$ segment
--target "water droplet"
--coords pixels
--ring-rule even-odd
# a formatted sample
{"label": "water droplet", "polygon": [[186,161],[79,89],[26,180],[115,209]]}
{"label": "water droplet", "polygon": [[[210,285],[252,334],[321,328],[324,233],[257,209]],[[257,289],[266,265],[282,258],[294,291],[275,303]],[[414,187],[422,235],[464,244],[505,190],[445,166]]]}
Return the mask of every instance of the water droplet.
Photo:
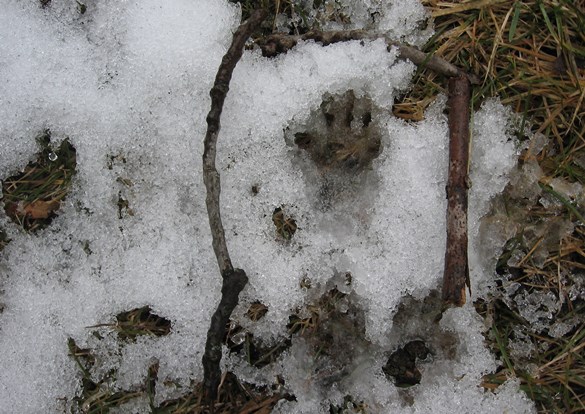
{"label": "water droplet", "polygon": [[55,153],[54,152],[50,152],[48,155],[49,160],[53,162],[57,160],[58,159],[58,155]]}
{"label": "water droplet", "polygon": [[231,340],[235,345],[239,345],[245,341],[247,334],[245,331],[241,331],[232,336]]}

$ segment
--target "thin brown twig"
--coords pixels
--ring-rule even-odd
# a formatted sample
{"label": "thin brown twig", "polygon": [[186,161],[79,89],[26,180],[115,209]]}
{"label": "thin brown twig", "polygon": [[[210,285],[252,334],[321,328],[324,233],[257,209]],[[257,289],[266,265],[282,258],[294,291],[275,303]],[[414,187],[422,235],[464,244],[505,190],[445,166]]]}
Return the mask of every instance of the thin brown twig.
{"label": "thin brown twig", "polygon": [[383,35],[369,33],[363,30],[335,31],[324,32],[324,31],[313,30],[301,35],[274,34],[257,40],[256,42],[261,49],[264,56],[271,57],[284,53],[291,49],[300,41],[312,40],[321,43],[325,46],[335,43],[353,40],[369,40],[384,39],[389,49],[393,47],[397,48],[399,53],[399,57],[405,59],[412,61],[415,65],[425,67],[440,74],[450,77],[457,77],[463,75],[473,84],[479,83],[479,78],[474,75],[466,73],[456,66],[437,56],[432,54],[426,54],[414,47],[393,41]]}
{"label": "thin brown twig", "polygon": [[471,87],[468,79],[464,75],[449,79],[449,132],[450,136],[449,151],[449,167],[447,189],[448,206],[447,211],[447,242],[442,295],[444,303],[461,306],[466,302],[465,286],[470,286],[468,259],[468,244],[467,221],[468,192],[469,136]]}
{"label": "thin brown twig", "polygon": [[238,297],[248,281],[246,274],[242,269],[234,269],[228,251],[220,213],[220,176],[215,165],[217,140],[220,128],[220,118],[234,68],[242,56],[245,43],[254,29],[266,18],[266,12],[262,10],[256,10],[248,20],[241,24],[234,34],[232,43],[223,58],[217,73],[214,84],[210,92],[211,98],[211,108],[207,118],[208,127],[204,141],[203,166],[203,176],[207,193],[206,202],[212,236],[212,243],[222,278],[222,294],[220,302],[212,317],[210,327],[207,334],[205,350],[202,360],[204,371],[203,387],[205,397],[209,402],[216,398],[221,377],[220,362],[222,354],[221,349],[227,323],[238,302]]}

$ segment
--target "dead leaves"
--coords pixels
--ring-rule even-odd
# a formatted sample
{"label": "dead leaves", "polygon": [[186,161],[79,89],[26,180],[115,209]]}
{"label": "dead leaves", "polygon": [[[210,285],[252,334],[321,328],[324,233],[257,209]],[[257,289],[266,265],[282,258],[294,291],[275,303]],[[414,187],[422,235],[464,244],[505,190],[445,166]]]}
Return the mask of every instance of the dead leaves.
{"label": "dead leaves", "polygon": [[21,201],[17,203],[10,203],[6,205],[6,212],[11,218],[17,222],[23,222],[27,219],[35,220],[46,219],[53,216],[60,206],[60,201],[56,200],[35,200],[34,202],[26,203]]}
{"label": "dead leaves", "polygon": [[295,233],[297,229],[297,225],[295,220],[291,217],[286,215],[283,208],[279,207],[274,210],[272,217],[273,222],[276,228],[277,234],[283,239],[287,241],[291,239]]}

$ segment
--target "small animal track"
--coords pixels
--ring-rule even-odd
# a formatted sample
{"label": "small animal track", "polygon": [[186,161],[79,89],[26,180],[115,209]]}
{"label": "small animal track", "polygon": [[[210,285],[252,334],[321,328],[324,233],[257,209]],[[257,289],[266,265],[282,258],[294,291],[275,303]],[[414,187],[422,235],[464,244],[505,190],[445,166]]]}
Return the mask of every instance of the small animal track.
{"label": "small animal track", "polygon": [[325,169],[360,170],[369,166],[372,160],[381,153],[381,141],[380,134],[372,120],[373,103],[369,98],[365,97],[358,98],[352,89],[341,95],[325,95],[319,110],[312,115],[313,126],[306,131],[294,133],[294,142],[299,148],[308,152],[311,158],[318,167]]}

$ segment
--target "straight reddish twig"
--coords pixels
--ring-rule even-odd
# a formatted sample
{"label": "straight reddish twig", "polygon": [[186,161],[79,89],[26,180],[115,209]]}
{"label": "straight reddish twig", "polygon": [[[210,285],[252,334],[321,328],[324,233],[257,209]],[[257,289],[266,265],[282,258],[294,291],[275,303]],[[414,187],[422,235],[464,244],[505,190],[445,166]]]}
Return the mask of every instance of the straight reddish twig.
{"label": "straight reddish twig", "polygon": [[448,199],[447,220],[447,241],[442,296],[445,305],[461,306],[466,302],[465,287],[470,287],[468,257],[467,211],[469,182],[468,177],[470,129],[469,131],[470,113],[471,85],[468,78],[464,75],[449,79],[449,162],[448,181],[446,190]]}

